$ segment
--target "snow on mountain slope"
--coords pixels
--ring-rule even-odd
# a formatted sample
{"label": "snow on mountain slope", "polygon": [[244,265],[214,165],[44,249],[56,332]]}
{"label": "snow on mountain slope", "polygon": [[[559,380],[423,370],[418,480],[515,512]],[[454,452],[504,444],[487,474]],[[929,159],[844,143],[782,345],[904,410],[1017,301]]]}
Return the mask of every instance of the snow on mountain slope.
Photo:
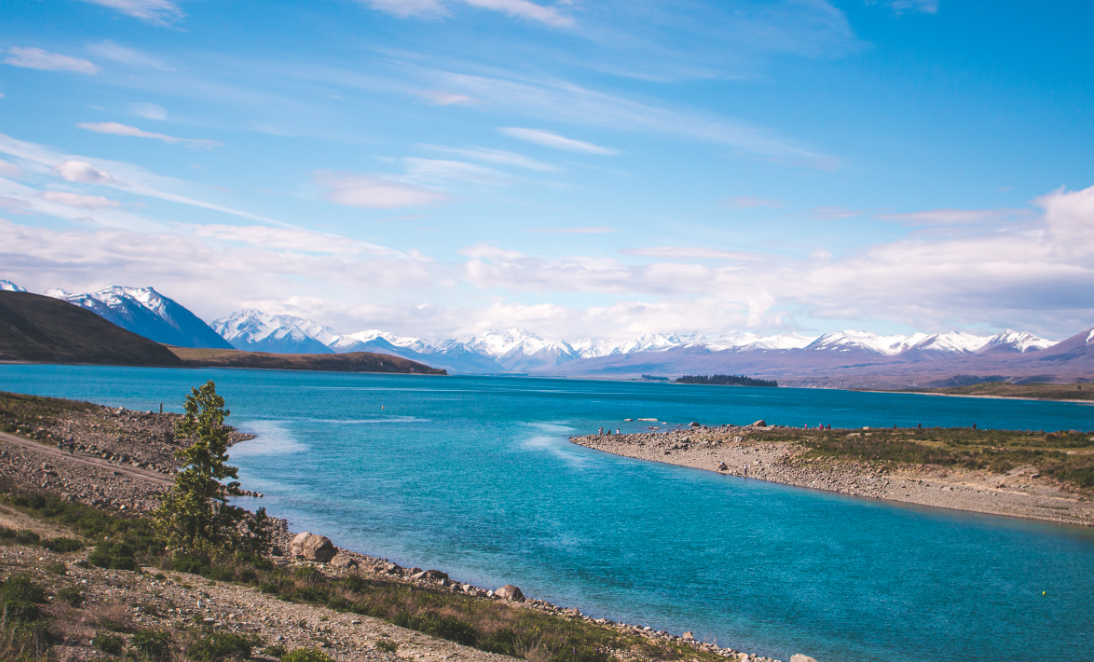
{"label": "snow on mountain slope", "polygon": [[186,347],[230,348],[231,346],[203,321],[180,304],[149,287],[139,288],[112,286],[92,293],[72,294],[59,290],[49,290],[46,295],[86,308],[118,326],[160,343]]}
{"label": "snow on mountain slope", "polygon": [[777,349],[793,349],[804,348],[817,338],[809,338],[796,333],[780,334],[769,336],[761,336],[755,333],[734,331],[724,334],[713,340],[706,343],[707,347],[714,351],[723,351],[729,349],[735,349],[739,351],[748,351]]}
{"label": "snow on mountain slope", "polygon": [[254,309],[247,309],[214,321],[212,325],[213,329],[236,349],[277,353],[334,353],[323,339],[332,344],[342,338],[337,332],[307,319],[289,315],[270,315]]}
{"label": "snow on mountain slope", "polygon": [[0,291],[26,292],[26,289],[10,281],[6,280],[0,280]]}
{"label": "snow on mountain slope", "polygon": [[826,333],[805,347],[805,349],[815,351],[829,351],[848,352],[858,350],[863,350],[887,356],[895,356],[928,338],[926,334],[919,333],[908,336],[899,335],[881,336],[866,331],[846,330],[844,331]]}
{"label": "snow on mountain slope", "polygon": [[990,337],[976,352],[982,354],[1007,353],[1023,353],[1043,350],[1053,346],[1055,342],[1039,337],[1027,332],[1018,332],[1009,329]]}
{"label": "snow on mountain slope", "polygon": [[935,334],[928,336],[918,343],[909,348],[920,351],[930,351],[950,354],[955,353],[974,353],[989,341],[990,337],[961,332],[948,332],[950,333]]}

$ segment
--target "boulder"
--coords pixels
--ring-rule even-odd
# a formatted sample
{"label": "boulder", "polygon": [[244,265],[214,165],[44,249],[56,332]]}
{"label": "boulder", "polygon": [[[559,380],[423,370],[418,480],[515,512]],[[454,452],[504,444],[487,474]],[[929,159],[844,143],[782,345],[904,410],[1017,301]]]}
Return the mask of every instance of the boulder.
{"label": "boulder", "polygon": [[450,578],[445,572],[431,569],[432,570],[426,570],[423,574],[424,578],[429,579],[438,579],[442,580]]}
{"label": "boulder", "polygon": [[309,532],[304,532],[293,538],[290,548],[292,556],[322,563],[328,562],[337,555],[337,550],[327,537],[313,534]]}
{"label": "boulder", "polygon": [[683,640],[688,641],[694,641],[695,639],[693,633],[690,631],[688,631],[683,633],[682,638]]}
{"label": "boulder", "polygon": [[690,422],[689,425],[691,427],[701,427],[701,424],[697,422]]}
{"label": "boulder", "polygon": [[749,426],[751,427],[767,427],[767,423],[763,420],[762,419],[754,422]]}
{"label": "boulder", "polygon": [[352,557],[341,553],[339,553],[330,560],[330,565],[337,568],[354,568],[359,567],[358,561]]}
{"label": "boulder", "polygon": [[801,654],[794,654],[791,658],[791,662],[818,662],[814,658]]}
{"label": "boulder", "polygon": [[495,595],[506,600],[511,600],[519,602],[523,601],[525,599],[521,590],[517,587],[513,585],[508,584],[495,591]]}

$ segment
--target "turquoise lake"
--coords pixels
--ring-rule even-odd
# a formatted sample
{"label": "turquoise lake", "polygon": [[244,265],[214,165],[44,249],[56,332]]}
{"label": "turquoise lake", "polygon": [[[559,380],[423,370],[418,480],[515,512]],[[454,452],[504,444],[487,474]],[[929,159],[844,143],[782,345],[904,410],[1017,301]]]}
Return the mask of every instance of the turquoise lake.
{"label": "turquoise lake", "polygon": [[237,370],[198,370],[0,365],[0,390],[82,399],[126,408],[179,410],[189,388],[213,378],[232,412],[230,423],[259,437],[231,449],[245,487],[268,494],[261,502],[272,515],[288,518],[293,529],[327,534],[337,545],[414,566],[447,570],[454,578],[492,589],[513,582],[529,596],[579,608],[585,613],[681,633],[690,629],[699,639],[784,659],[799,651],[824,662],[996,661],[1006,659],[1094,660],[1094,530],[878,502],[601,454],[569,443],[567,437],[606,427],[639,432],[647,423],[624,423],[623,418],[655,417],[670,424],[744,424],[762,418],[772,424],[847,427],[937,425],[1039,430],[1094,429],[1094,408],[1076,404],[830,391],[509,378],[427,377]]}

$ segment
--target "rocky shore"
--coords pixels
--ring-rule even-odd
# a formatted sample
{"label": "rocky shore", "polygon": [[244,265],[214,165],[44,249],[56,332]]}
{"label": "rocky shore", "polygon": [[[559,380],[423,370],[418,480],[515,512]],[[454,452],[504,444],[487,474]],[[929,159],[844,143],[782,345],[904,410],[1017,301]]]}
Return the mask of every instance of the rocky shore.
{"label": "rocky shore", "polygon": [[[509,659],[429,636],[373,618],[342,613],[314,605],[287,603],[248,587],[153,569],[138,573],[99,569],[84,563],[88,552],[60,555],[36,547],[0,546],[0,564],[21,568],[54,585],[61,581],[47,568],[66,563],[65,582],[78,582],[94,615],[63,635],[64,644],[58,648],[61,660],[87,660],[99,657],[90,642],[99,620],[127,621],[143,627],[182,627],[198,621],[219,630],[256,634],[274,645],[320,647],[336,660],[471,660],[484,662]],[[173,457],[179,442],[173,438],[174,415],[91,406],[40,426],[24,422],[13,434],[0,433],[0,479],[16,490],[49,492],[68,500],[115,512],[147,512],[156,506],[156,495],[169,488],[176,468]],[[489,589],[457,581],[438,569],[404,568],[392,562],[336,547],[323,535],[290,532],[284,520],[275,520],[274,564],[286,567],[310,567],[333,579],[353,574],[369,579],[406,584],[483,601],[492,601],[610,628],[622,634],[678,645],[739,662],[776,662],[770,659],[696,640],[689,631],[678,636],[644,626],[591,618],[572,607],[562,607],[526,596],[515,585]],[[74,536],[0,505],[0,525],[15,530],[39,530],[42,537]],[[74,453],[55,444],[72,438]],[[614,650],[615,659],[630,660],[629,654]],[[250,438],[233,432],[234,442]],[[795,656],[797,662],[811,662],[810,658]]]}
{"label": "rocky shore", "polygon": [[[879,464],[822,458],[806,458],[807,447],[794,443],[765,441],[757,433],[776,429],[760,421],[753,425],[708,427],[695,424],[687,428],[636,434],[579,436],[569,439],[572,443],[621,456],[707,470],[727,475],[768,481],[866,498],[1087,526],[1094,526],[1094,501],[1066,489],[1057,482],[1041,475],[1032,467],[1018,467],[1005,474],[930,466]],[[851,436],[872,434],[863,430],[845,430]]]}

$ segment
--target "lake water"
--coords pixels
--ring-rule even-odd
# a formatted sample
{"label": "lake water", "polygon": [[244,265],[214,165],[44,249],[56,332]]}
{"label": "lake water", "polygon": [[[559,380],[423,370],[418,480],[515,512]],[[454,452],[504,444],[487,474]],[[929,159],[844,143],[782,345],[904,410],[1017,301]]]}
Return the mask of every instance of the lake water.
{"label": "lake water", "polygon": [[83,399],[126,408],[179,410],[189,388],[212,378],[233,412],[229,422],[259,437],[231,449],[245,487],[268,494],[261,502],[273,515],[289,518],[292,529],[324,533],[344,547],[392,559],[402,565],[444,569],[456,579],[491,588],[513,582],[529,596],[580,608],[584,613],[649,626],[783,659],[799,651],[825,662],[910,662],[914,660],[1094,659],[1094,531],[944,510],[900,506],[606,455],[567,443],[570,435],[593,433],[598,427],[643,431],[647,423],[623,423],[623,418],[654,418],[670,424],[705,423],[831,424],[835,427],[937,425],[1024,429],[1094,429],[1094,409],[1086,405],[830,391],[507,378],[427,377],[237,370],[192,370],[0,365],[0,390]]}

